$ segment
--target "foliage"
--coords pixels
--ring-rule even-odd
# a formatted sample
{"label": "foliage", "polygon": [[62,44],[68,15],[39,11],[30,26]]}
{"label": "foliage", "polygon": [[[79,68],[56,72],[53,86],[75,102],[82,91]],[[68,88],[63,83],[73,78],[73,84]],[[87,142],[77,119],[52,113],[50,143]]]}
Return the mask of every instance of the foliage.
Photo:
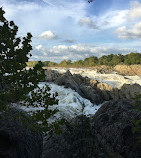
{"label": "foliage", "polygon": [[35,67],[38,63],[40,61],[28,61],[27,63],[26,61],[27,67]]}
{"label": "foliage", "polygon": [[[115,66],[119,64],[131,65],[132,64],[141,64],[141,54],[139,53],[135,53],[131,52],[131,53],[126,55],[118,54],[119,55],[112,54],[105,56],[107,55],[101,56],[103,57],[98,58],[94,56],[88,57],[90,58],[85,58],[84,60],[80,60],[73,62],[70,60],[64,60],[57,64],[57,63],[46,61],[43,62],[44,66],[53,66],[70,67],[83,67],[102,65]],[[35,61],[31,61],[27,63],[27,65],[31,65],[31,62],[34,66]]]}
{"label": "foliage", "polygon": [[[49,92],[49,88],[46,84],[43,89],[38,86],[38,83],[43,80],[45,76],[44,71],[42,68],[43,64],[39,62],[34,63],[34,69],[29,69],[28,71],[24,68],[28,65],[25,64],[28,62],[29,56],[31,56],[30,51],[32,50],[32,46],[30,45],[32,36],[30,33],[27,33],[27,36],[22,38],[22,39],[18,37],[17,38],[18,28],[14,23],[13,21],[8,22],[5,18],[4,16],[4,12],[2,8],[0,8],[0,106],[1,104],[0,109],[1,111],[5,111],[8,105],[12,103],[21,103],[27,106],[38,107],[42,106],[45,109],[41,111],[39,110],[35,113],[34,111],[33,116],[37,121],[41,120],[40,126],[43,127],[47,126],[49,130],[49,126],[47,120],[48,118],[57,112],[57,110],[56,109],[52,111],[48,109],[49,104],[50,105],[57,104],[58,101],[55,98],[56,95],[52,96]],[[30,97],[29,93],[31,93]]]}

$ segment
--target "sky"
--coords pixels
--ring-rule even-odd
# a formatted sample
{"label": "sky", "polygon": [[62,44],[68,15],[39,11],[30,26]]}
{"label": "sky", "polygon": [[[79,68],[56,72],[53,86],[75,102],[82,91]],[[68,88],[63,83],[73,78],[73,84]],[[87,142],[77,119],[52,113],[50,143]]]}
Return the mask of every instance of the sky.
{"label": "sky", "polygon": [[5,16],[8,21],[13,20],[15,24],[19,27],[18,36],[23,37],[29,32],[33,35],[32,41],[32,45],[33,49],[31,52],[33,56],[29,60],[37,60],[46,61],[59,62],[63,60],[73,60],[71,61],[82,60],[87,57],[94,56],[101,57],[102,55],[115,54],[127,54],[131,52],[137,52],[141,53],[141,0],[96,0],[89,4],[87,0],[0,0],[0,6],[6,11]]}

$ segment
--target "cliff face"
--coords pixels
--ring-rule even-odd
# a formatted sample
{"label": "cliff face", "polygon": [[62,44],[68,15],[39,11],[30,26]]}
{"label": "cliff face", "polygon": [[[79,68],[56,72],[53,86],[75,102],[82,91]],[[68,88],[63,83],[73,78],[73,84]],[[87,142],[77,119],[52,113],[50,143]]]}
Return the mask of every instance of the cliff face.
{"label": "cliff face", "polygon": [[134,119],[141,119],[141,113],[137,112],[132,108],[134,108],[131,102],[126,100],[112,100],[114,101],[107,102],[99,109],[92,120],[93,129],[93,133],[96,144],[99,144],[99,147],[102,147],[110,157],[119,158],[140,158],[141,156],[140,146],[135,145],[136,137],[132,132],[132,128],[134,127],[133,122]]}
{"label": "cliff face", "polygon": [[59,136],[57,134],[50,138],[46,135],[44,138],[43,158],[59,158],[57,157],[64,158],[93,158],[91,157],[98,158],[140,158],[141,154],[140,147],[135,145],[136,135],[133,135],[131,129],[134,127],[133,122],[134,119],[141,119],[141,114],[137,112],[133,109],[132,103],[127,100],[114,100],[107,102],[99,109],[95,115],[88,118],[83,115],[82,116],[78,116],[70,122],[66,122],[62,128],[62,132]]}
{"label": "cliff face", "polygon": [[42,154],[42,137],[41,135],[35,127],[33,127],[33,120],[31,120],[31,118],[21,111],[20,112],[15,109],[13,109],[6,112],[2,112],[1,114],[0,121],[0,158],[41,158]]}
{"label": "cliff face", "polygon": [[81,75],[77,74],[72,75],[69,70],[63,74],[59,74],[53,71],[47,70],[46,73],[46,81],[50,81],[54,82],[59,85],[63,85],[67,88],[70,88],[74,90],[80,95],[85,98],[90,100],[92,103],[99,104],[103,102],[104,101],[106,101],[114,99],[133,99],[136,95],[137,94],[141,94],[141,86],[138,84],[134,84],[132,85],[128,84],[124,84],[120,89],[116,88],[114,88],[105,83],[101,82],[97,80],[93,80],[88,78],[89,77],[82,77]]}
{"label": "cliff face", "polygon": [[141,65],[128,65],[130,66],[126,65],[117,65],[114,67],[114,71],[118,72],[118,73],[126,75],[132,75],[130,76],[135,75],[139,75],[140,77],[141,73]]}
{"label": "cliff face", "polygon": [[47,136],[44,137],[44,143],[43,158],[52,158],[52,157],[56,158],[61,157],[59,158],[64,158],[68,157],[72,158],[93,158],[91,157],[98,158],[140,158],[141,154],[140,147],[135,145],[136,137],[132,132],[132,128],[134,127],[133,120],[138,119],[136,120],[141,120],[141,114],[134,109],[133,104],[134,104],[132,98],[134,98],[137,94],[141,94],[141,86],[137,84],[129,85],[131,84],[124,84],[120,89],[112,87],[106,84],[96,80],[92,80],[87,77],[82,77],[81,75],[77,74],[72,75],[68,70],[65,74],[62,74],[54,79],[55,84],[63,85],[66,87],[72,88],[82,96],[90,100],[95,104],[99,104],[106,101],[96,113],[95,115],[88,118],[84,116],[79,116],[72,120],[67,124],[62,127],[62,135],[54,135],[51,139]]}

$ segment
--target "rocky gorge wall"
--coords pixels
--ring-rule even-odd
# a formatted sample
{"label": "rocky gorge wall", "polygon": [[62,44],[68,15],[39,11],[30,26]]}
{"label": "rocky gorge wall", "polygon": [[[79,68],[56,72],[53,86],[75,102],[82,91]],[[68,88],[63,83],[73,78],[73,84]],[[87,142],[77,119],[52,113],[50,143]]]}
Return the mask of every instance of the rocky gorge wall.
{"label": "rocky gorge wall", "polygon": [[99,104],[103,102],[104,101],[106,101],[114,99],[133,99],[137,94],[141,94],[141,86],[138,84],[131,84],[133,85],[128,84],[124,84],[120,89],[116,88],[114,88],[105,83],[101,82],[97,80],[90,79],[87,77],[82,77],[81,75],[77,74],[72,75],[68,70],[65,74],[61,74],[54,70],[45,70],[46,78],[45,76],[45,81],[49,82],[53,82],[59,85],[63,85],[67,88],[70,88],[74,90],[80,95],[85,98],[90,100],[92,103]]}
{"label": "rocky gorge wall", "polygon": [[130,76],[134,75],[138,75],[141,76],[141,65],[117,65],[112,69],[115,71],[121,74],[128,75],[132,75]]}
{"label": "rocky gorge wall", "polygon": [[49,138],[47,134],[44,138],[43,158],[101,158],[141,158],[141,153],[140,146],[135,145],[136,137],[132,132],[132,128],[134,127],[133,120],[136,119],[141,119],[141,114],[134,110],[133,106],[131,102],[127,100],[114,100],[110,101],[107,101],[97,112],[94,116],[86,117],[84,115],[78,116],[70,122],[65,123],[62,128],[62,133],[59,135],[55,134],[54,136]]}
{"label": "rocky gorge wall", "polygon": [[[83,67],[85,68],[83,69],[88,68],[95,70],[100,73],[103,73],[108,74],[110,72],[114,71],[120,74],[132,76],[137,75],[141,76],[141,66],[140,64],[138,65],[117,65],[113,67],[111,66],[103,65],[91,67]],[[50,68],[50,70],[56,67],[44,67],[42,68],[46,70],[47,69],[49,70]],[[63,70],[65,67],[62,67]],[[61,67],[57,67],[55,68],[59,68]]]}
{"label": "rocky gorge wall", "polygon": [[99,81],[90,79],[87,77],[82,77],[81,75],[77,74],[72,75],[68,70],[65,74],[60,74],[56,71],[46,70],[46,81],[50,81],[55,83],[59,85],[63,85],[67,88],[73,89],[77,92],[83,97],[88,99],[95,104],[104,103],[101,107],[96,113],[95,115],[91,115],[89,118],[84,116],[78,116],[70,122],[66,124],[66,122],[62,128],[62,135],[55,135],[49,139],[47,134],[44,138],[43,158],[58,158],[56,157],[64,158],[68,157],[69,158],[111,158],[141,158],[141,146],[136,144],[136,138],[138,134],[133,134],[132,129],[134,126],[133,120],[141,120],[141,113],[135,110],[133,105],[136,103],[132,100],[137,94],[141,94],[141,86],[138,84],[129,85],[131,84],[124,84],[120,89],[111,87],[109,85]]}

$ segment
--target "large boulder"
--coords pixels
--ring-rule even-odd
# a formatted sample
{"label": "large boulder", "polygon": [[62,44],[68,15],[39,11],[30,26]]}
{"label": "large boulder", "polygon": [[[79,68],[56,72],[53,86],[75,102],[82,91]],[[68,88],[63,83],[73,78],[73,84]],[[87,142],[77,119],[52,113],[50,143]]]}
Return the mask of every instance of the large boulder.
{"label": "large boulder", "polygon": [[1,112],[0,121],[0,158],[41,158],[42,154],[42,136],[36,128],[36,127],[32,126],[34,125],[34,121],[26,114],[22,111],[16,110],[17,109],[12,109],[5,112]]}
{"label": "large boulder", "polygon": [[97,112],[92,120],[93,132],[94,139],[97,146],[104,148],[105,152],[110,156],[108,157],[121,158],[140,158],[141,156],[141,151],[139,146],[136,146],[135,141],[136,141],[136,137],[132,132],[132,128],[134,127],[133,120],[136,119],[141,119],[141,113],[136,112],[133,108],[133,106],[130,101],[122,100],[115,100],[107,102],[97,111]]}
{"label": "large boulder", "polygon": [[80,87],[80,89],[83,93],[85,98],[88,99],[93,103],[98,105],[99,104],[103,102],[104,100],[102,96],[101,91],[100,91],[96,88],[90,87],[92,86],[87,86],[83,84],[81,85],[80,85],[79,89]]}
{"label": "large boulder", "polygon": [[80,95],[83,97],[84,97],[84,95],[82,91],[80,90],[79,86],[75,81],[72,74],[71,74],[69,70],[66,72],[66,73],[59,77],[55,80],[55,83],[59,85],[63,85],[67,88],[70,88],[74,90]]}
{"label": "large boulder", "polygon": [[130,84],[125,84],[121,87],[120,91],[123,95],[121,96],[128,99],[135,98],[137,94],[138,95],[141,94],[141,86],[138,84],[128,85]]}
{"label": "large boulder", "polygon": [[47,70],[49,69],[45,70],[45,81],[48,82],[54,82],[57,78],[61,76],[60,72],[59,74],[58,71],[52,70]]}

